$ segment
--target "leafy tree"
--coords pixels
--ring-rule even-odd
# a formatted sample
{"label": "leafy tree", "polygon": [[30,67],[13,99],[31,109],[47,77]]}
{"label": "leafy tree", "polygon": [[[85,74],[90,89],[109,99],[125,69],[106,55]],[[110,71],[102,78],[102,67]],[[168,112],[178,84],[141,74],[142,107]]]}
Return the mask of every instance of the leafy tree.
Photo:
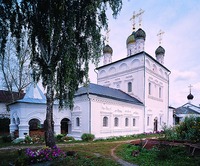
{"label": "leafy tree", "polygon": [[[46,95],[47,101],[46,118],[45,122],[46,126],[45,138],[47,147],[53,147],[55,144],[53,129],[53,103],[58,98],[60,107],[66,106],[73,107],[73,99],[75,91],[77,90],[80,83],[88,82],[88,73],[89,61],[98,62],[103,44],[101,34],[102,28],[107,28],[107,19],[106,10],[109,5],[113,12],[113,16],[117,16],[122,6],[122,0],[59,0],[22,0],[20,4],[15,0],[2,0],[0,7],[1,12],[0,25],[3,25],[1,31],[5,31],[7,35],[10,30],[13,36],[15,36],[18,42],[16,48],[19,53],[20,49],[21,35],[23,28],[27,28],[29,33],[28,39],[31,50],[31,54],[30,63],[34,71],[34,80],[38,81],[40,78],[47,92]],[[4,54],[4,43],[6,43],[6,35],[2,35],[1,54]],[[2,16],[3,12],[7,15]]]}

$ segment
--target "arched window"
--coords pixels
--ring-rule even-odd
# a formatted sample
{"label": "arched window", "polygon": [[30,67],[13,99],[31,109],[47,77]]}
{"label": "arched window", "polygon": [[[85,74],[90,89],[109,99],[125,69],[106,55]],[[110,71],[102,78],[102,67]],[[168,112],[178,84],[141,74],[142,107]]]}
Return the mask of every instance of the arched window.
{"label": "arched window", "polygon": [[37,119],[31,119],[29,122],[29,130],[35,130],[39,129],[40,125],[40,121]]}
{"label": "arched window", "polygon": [[103,127],[107,127],[108,125],[108,117],[103,117]]}
{"label": "arched window", "polygon": [[132,83],[130,82],[128,82],[128,92],[132,92]]}
{"label": "arched window", "polygon": [[80,118],[78,116],[76,119],[76,126],[79,127],[80,125]]}
{"label": "arched window", "polygon": [[137,119],[133,118],[133,126],[136,126],[136,120]]}
{"label": "arched window", "polygon": [[119,120],[116,116],[114,119],[114,125],[116,128],[119,124]]}
{"label": "arched window", "polygon": [[125,118],[125,126],[128,126],[129,120],[128,122],[128,118]]}
{"label": "arched window", "polygon": [[151,83],[149,83],[149,89],[148,87],[149,91],[149,95],[151,95]]}

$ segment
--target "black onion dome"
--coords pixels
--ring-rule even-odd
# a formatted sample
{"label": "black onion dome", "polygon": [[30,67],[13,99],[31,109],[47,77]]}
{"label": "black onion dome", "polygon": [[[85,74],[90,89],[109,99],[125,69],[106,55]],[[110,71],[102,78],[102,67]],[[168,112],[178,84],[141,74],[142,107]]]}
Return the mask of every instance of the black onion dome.
{"label": "black onion dome", "polygon": [[131,35],[127,38],[126,43],[127,45],[131,43],[134,43],[135,41],[135,31],[133,31]]}
{"label": "black onion dome", "polygon": [[157,55],[161,54],[165,54],[165,49],[161,46],[160,46],[156,49],[155,54]]}
{"label": "black onion dome", "polygon": [[145,31],[140,28],[136,31],[135,36],[135,38],[138,39],[144,39],[145,41],[146,35]]}
{"label": "black onion dome", "polygon": [[191,93],[187,96],[188,101],[189,100],[192,100],[194,97]]}
{"label": "black onion dome", "polygon": [[107,45],[103,47],[103,53],[108,53],[112,54],[113,53],[113,49],[107,44]]}

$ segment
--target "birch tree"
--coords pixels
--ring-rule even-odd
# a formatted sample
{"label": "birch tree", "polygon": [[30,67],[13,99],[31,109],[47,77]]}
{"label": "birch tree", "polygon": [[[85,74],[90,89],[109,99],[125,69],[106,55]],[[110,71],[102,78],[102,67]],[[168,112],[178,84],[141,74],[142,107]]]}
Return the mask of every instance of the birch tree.
{"label": "birch tree", "polygon": [[[106,11],[109,6],[113,12],[113,16],[116,17],[122,6],[122,0],[22,0],[20,4],[15,0],[4,0],[1,6],[7,14],[8,25],[4,25],[6,33],[9,29],[18,41],[17,50],[20,51],[20,47],[21,31],[23,27],[28,29],[29,35],[29,46],[31,47],[30,62],[31,66],[34,71],[34,80],[38,81],[40,79],[42,80],[42,84],[46,89],[46,99],[47,103],[46,114],[46,126],[45,137],[46,145],[50,147],[55,146],[55,142],[53,128],[53,105],[55,100],[59,100],[60,107],[66,106],[73,107],[73,100],[74,94],[78,88],[79,84],[89,81],[88,80],[89,61],[98,62],[99,56],[100,58],[103,43],[101,33],[102,28],[107,28],[107,21],[108,23]],[[2,50],[5,39],[3,35]],[[9,12],[7,8],[10,8]]]}

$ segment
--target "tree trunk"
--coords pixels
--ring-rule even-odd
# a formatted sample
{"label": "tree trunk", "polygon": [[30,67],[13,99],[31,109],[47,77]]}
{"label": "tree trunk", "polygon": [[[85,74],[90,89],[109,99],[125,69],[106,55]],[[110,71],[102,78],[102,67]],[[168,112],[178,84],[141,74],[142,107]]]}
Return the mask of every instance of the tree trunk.
{"label": "tree trunk", "polygon": [[53,114],[53,110],[54,96],[54,92],[52,87],[52,83],[51,83],[47,85],[47,93],[46,97],[47,103],[46,118],[44,126],[45,126],[45,140],[46,146],[51,147],[49,148],[54,148],[52,147],[56,146],[54,135],[54,131],[53,128],[54,130]]}

